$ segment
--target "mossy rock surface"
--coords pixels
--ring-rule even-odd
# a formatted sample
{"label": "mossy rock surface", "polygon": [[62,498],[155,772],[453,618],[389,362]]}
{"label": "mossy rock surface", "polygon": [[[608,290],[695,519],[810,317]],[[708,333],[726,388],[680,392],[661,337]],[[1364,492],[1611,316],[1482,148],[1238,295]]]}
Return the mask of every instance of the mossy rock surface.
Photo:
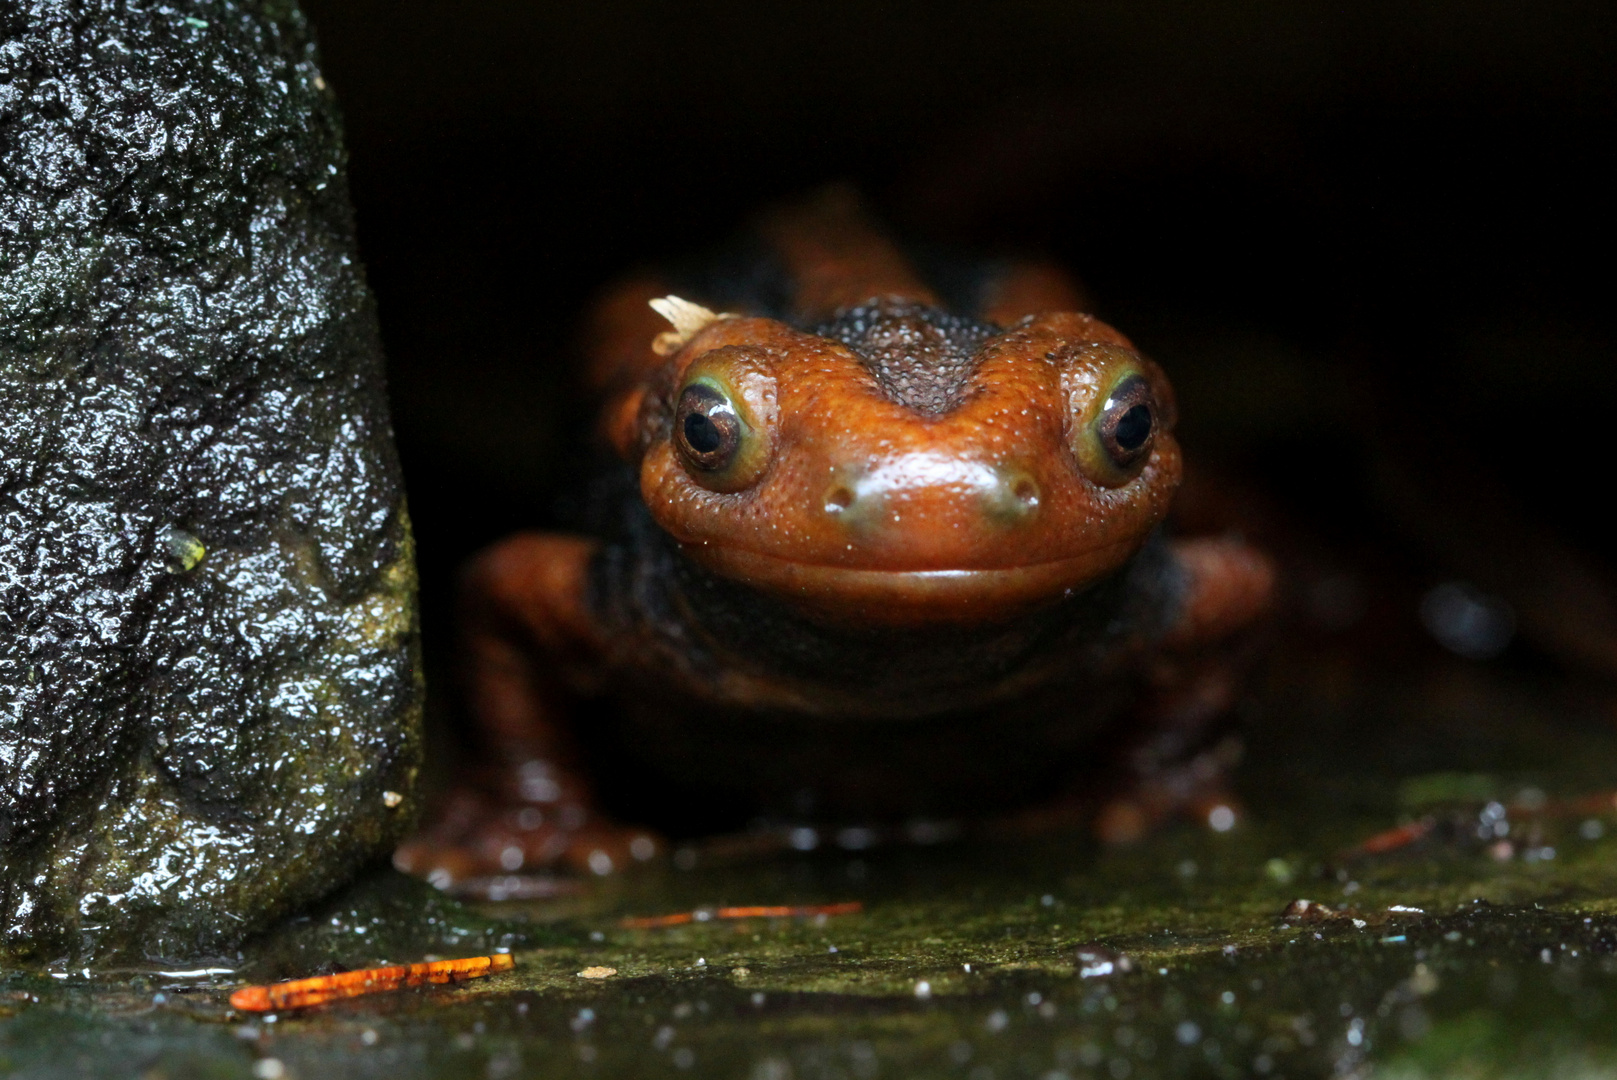
{"label": "mossy rock surface", "polygon": [[410,825],[411,791],[419,755],[420,688],[413,560],[399,472],[391,438],[373,305],[357,261],[338,119],[303,17],[290,2],[0,2],[0,668],[0,954],[22,957],[192,956],[233,951],[245,934],[341,885]]}

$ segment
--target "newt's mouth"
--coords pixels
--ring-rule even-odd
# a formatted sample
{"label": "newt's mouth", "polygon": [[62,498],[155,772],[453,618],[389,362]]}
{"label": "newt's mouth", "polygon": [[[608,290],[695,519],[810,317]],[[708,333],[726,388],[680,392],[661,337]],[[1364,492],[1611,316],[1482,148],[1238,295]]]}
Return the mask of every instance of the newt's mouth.
{"label": "newt's mouth", "polygon": [[914,626],[932,623],[973,623],[1005,620],[1062,599],[1116,570],[1133,554],[1139,544],[1129,541],[1105,546],[1070,557],[1012,567],[913,570],[873,569],[802,562],[743,549],[712,544],[681,543],[683,553],[710,570],[793,603],[815,618],[831,622],[878,626]]}

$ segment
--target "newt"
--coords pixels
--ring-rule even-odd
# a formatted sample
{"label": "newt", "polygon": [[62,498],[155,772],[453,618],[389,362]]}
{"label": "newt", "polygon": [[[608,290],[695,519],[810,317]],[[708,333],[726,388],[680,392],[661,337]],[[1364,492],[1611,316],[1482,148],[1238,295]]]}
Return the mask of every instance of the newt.
{"label": "newt", "polygon": [[457,791],[438,820],[396,853],[396,865],[437,882],[562,865],[604,874],[659,855],[666,842],[631,819],[685,832],[751,820],[861,823],[996,814],[1104,791],[1101,831],[1122,839],[1211,784],[1204,750],[1239,686],[1232,653],[1269,608],[1276,572],[1266,555],[1233,537],[1168,537],[1164,528],[1182,472],[1173,389],[1161,367],[1088,312],[1074,279],[1042,261],[993,261],[939,270],[912,259],[851,197],[833,191],[764,220],[738,256],[692,272],[636,277],[605,297],[592,321],[577,435],[607,448],[589,488],[581,532],[525,532],[495,544],[465,572],[461,609],[466,711],[487,756],[486,768]]}

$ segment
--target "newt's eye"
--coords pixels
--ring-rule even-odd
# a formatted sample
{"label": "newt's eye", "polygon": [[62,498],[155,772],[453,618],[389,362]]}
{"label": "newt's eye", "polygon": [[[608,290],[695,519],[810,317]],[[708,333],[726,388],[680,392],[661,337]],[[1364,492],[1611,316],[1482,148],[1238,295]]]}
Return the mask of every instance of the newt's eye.
{"label": "newt's eye", "polygon": [[736,492],[753,484],[761,475],[768,462],[768,439],[753,420],[747,402],[713,372],[703,372],[698,379],[688,382],[679,395],[674,420],[673,441],[692,478],[704,487],[721,492]]}
{"label": "newt's eye", "polygon": [[730,401],[711,386],[696,384],[685,388],[679,400],[676,416],[676,438],[688,461],[697,468],[706,471],[719,470],[729,463],[739,448],[743,434],[741,421]]}
{"label": "newt's eye", "polygon": [[1103,403],[1096,424],[1096,433],[1112,464],[1120,470],[1128,471],[1144,461],[1150,452],[1156,427],[1156,410],[1150,386],[1140,375],[1131,375],[1116,385]]}
{"label": "newt's eye", "polygon": [[1087,417],[1080,417],[1075,434],[1075,448],[1084,471],[1094,481],[1106,487],[1120,487],[1138,475],[1150,457],[1161,420],[1160,409],[1148,380],[1137,371],[1130,371],[1115,382]]}

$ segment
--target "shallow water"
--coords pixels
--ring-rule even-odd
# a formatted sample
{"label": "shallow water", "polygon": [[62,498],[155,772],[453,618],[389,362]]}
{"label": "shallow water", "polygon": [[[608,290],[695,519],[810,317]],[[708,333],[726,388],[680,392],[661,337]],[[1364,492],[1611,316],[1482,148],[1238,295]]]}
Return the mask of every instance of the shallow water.
{"label": "shallow water", "polygon": [[[576,896],[465,907],[386,870],[210,973],[15,971],[0,977],[0,1072],[18,1076],[241,1077],[735,1077],[743,1080],[902,1077],[1014,1078],[1200,1076],[1518,1076],[1607,1074],[1617,1066],[1617,817],[1573,800],[1615,786],[1617,736],[1604,691],[1463,665],[1369,687],[1313,668],[1305,678],[1271,678],[1247,712],[1239,823],[1222,834],[1199,822],[1169,826],[1138,847],[1107,851],[1081,834],[851,850],[711,860],[588,884]],[[247,1017],[230,1012],[228,991],[243,982],[311,974],[331,967],[483,954],[504,947],[516,953],[515,971],[459,986],[405,990],[282,1015]],[[857,914],[696,921],[665,928],[625,929],[622,919],[743,904],[811,905],[861,901]],[[1430,834],[1406,849],[1368,857],[1351,847],[1401,821],[1431,819]],[[1326,905],[1318,922],[1281,914],[1301,897]],[[605,979],[579,977],[590,966],[616,969]]]}

